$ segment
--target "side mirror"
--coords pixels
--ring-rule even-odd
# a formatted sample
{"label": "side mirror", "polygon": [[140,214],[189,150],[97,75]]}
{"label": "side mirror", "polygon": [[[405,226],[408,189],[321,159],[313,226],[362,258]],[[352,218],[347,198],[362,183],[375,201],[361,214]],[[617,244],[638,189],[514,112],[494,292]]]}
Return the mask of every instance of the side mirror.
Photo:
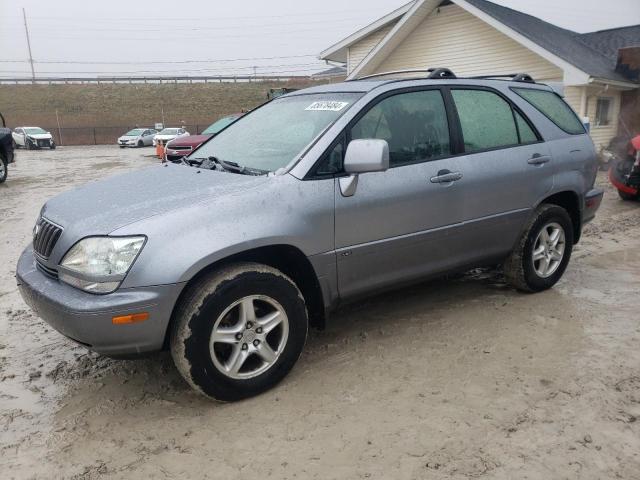
{"label": "side mirror", "polygon": [[350,176],[340,178],[339,182],[342,195],[346,197],[354,195],[357,187],[358,179],[358,175],[362,173],[379,172],[389,169],[389,149],[388,144],[385,140],[377,139],[358,139],[350,142],[347,148],[344,160],[344,170]]}

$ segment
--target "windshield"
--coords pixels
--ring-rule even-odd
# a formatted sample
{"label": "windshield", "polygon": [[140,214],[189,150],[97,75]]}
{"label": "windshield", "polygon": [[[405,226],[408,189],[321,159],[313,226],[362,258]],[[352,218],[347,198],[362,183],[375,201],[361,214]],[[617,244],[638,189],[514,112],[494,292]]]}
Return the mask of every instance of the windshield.
{"label": "windshield", "polygon": [[142,134],[143,130],[144,129],[133,129],[125,134],[124,136],[138,136]]}
{"label": "windshield", "polygon": [[177,128],[166,128],[159,132],[159,135],[176,135],[179,133]]}
{"label": "windshield", "polygon": [[28,134],[46,134],[47,132],[41,128],[37,127],[31,127],[27,128],[24,128],[25,132]]}
{"label": "windshield", "polygon": [[347,111],[362,94],[358,93],[326,93],[320,94],[281,97],[245,115],[219,134],[192,153],[189,158],[205,158],[214,157],[223,162],[232,162],[240,166],[263,171],[274,171],[286,166],[293,160],[321,133]]}
{"label": "windshield", "polygon": [[223,117],[212,124],[203,131],[202,130],[202,134],[206,134],[215,135],[227,126],[235,121],[240,115],[233,115],[231,116]]}

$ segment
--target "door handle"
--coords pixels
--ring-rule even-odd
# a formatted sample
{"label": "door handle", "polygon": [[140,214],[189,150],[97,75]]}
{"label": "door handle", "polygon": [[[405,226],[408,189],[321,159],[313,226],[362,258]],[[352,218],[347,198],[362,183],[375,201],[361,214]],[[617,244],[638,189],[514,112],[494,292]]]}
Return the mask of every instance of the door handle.
{"label": "door handle", "polygon": [[437,175],[430,178],[430,183],[448,183],[457,181],[463,178],[463,174],[460,172],[452,172],[448,170],[439,170]]}
{"label": "door handle", "polygon": [[532,165],[541,165],[546,163],[550,161],[551,159],[549,156],[537,154],[534,154],[527,162]]}

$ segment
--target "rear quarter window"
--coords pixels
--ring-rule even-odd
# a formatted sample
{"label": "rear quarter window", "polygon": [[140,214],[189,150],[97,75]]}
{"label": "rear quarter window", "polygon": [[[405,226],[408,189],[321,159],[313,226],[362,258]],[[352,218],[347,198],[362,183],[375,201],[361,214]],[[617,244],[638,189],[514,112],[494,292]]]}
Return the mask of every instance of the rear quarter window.
{"label": "rear quarter window", "polygon": [[541,112],[555,124],[564,131],[570,134],[585,134],[584,126],[570,106],[555,92],[526,88],[512,88],[512,90]]}

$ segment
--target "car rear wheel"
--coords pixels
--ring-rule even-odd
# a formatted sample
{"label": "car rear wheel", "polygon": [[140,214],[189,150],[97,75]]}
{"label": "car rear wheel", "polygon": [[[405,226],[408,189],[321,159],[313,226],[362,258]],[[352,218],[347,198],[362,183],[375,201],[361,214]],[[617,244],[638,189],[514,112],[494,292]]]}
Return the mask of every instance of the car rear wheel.
{"label": "car rear wheel", "polygon": [[566,210],[560,206],[549,204],[545,204],[538,207],[516,246],[504,264],[504,273],[508,282],[517,289],[527,292],[538,292],[552,287],[562,276],[569,262],[573,245],[573,228],[570,216]]}
{"label": "car rear wheel", "polygon": [[4,154],[0,152],[0,183],[2,183],[6,180],[8,171],[7,164],[7,159],[6,159]]}
{"label": "car rear wheel", "polygon": [[291,369],[299,357],[306,340],[308,321],[304,299],[293,281],[278,270],[256,263],[242,263],[229,266],[201,278],[187,293],[178,306],[171,335],[171,352],[177,368],[190,385],[205,395],[221,401],[232,401],[256,395],[276,385]]}

